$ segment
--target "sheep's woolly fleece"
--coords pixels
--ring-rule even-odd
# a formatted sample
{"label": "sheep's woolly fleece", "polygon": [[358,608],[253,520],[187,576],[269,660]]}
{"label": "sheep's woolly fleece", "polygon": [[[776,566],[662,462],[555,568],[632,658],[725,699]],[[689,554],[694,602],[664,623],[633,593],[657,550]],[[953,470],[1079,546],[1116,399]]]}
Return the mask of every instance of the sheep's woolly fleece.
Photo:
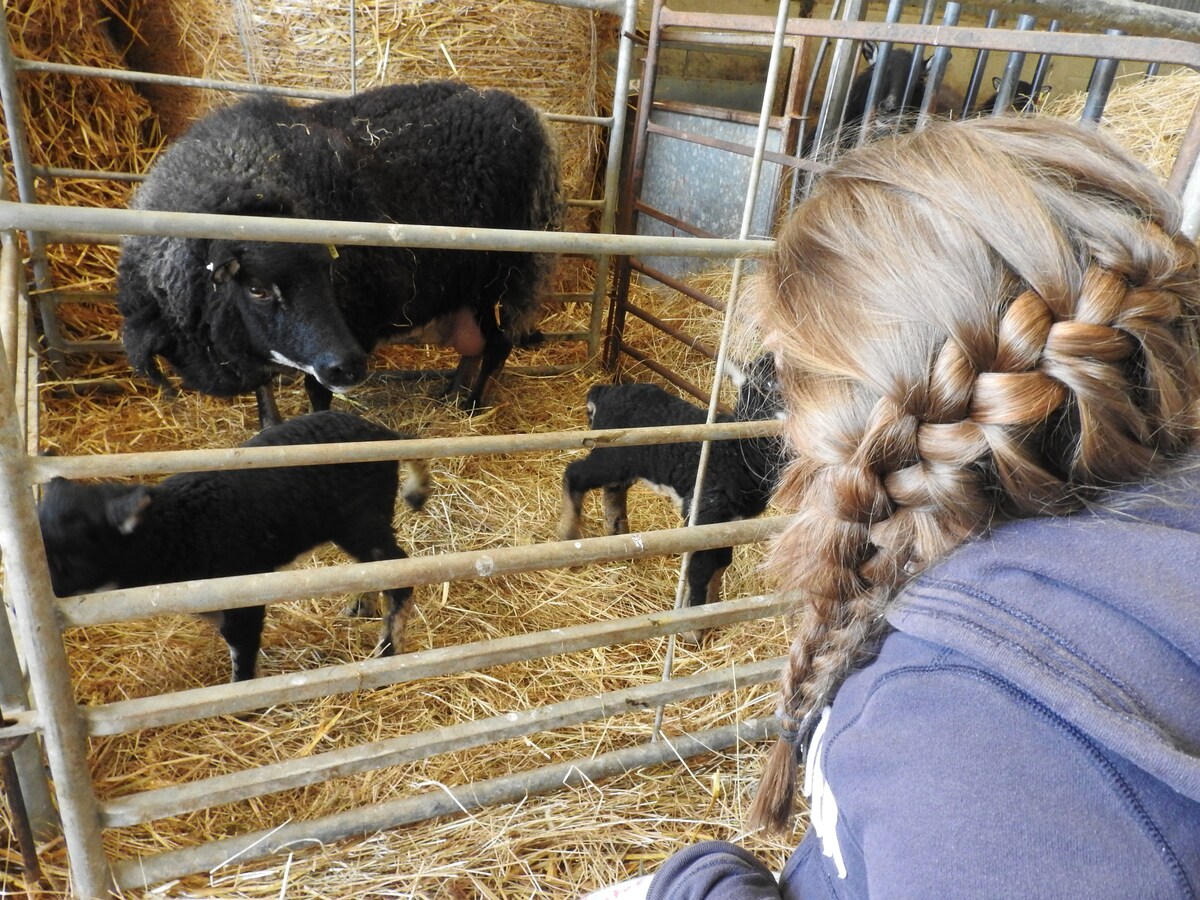
{"label": "sheep's woolly fleece", "polygon": [[[540,230],[560,228],[564,208],[555,143],[538,112],[504,91],[476,91],[461,83],[445,81],[391,86],[303,108],[270,98],[253,98],[203,118],[161,155],[131,205],[137,209]],[[233,302],[219,298],[207,267],[209,240],[132,235],[123,241],[118,280],[118,301],[124,316],[123,339],[133,366],[158,380],[158,355],[168,360],[189,387],[224,396],[252,391],[270,380],[273,368]],[[418,327],[463,307],[473,310],[487,334],[488,320],[511,336],[528,329],[552,260],[543,254],[337,247],[331,265],[332,290],[354,337],[367,351],[384,336]]]}

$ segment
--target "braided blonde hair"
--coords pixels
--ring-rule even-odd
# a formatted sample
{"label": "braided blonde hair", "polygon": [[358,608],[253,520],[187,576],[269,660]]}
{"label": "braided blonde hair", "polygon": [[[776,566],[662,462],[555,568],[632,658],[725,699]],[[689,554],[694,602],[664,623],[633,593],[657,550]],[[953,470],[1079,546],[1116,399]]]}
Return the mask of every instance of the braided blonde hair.
{"label": "braided blonde hair", "polygon": [[1193,446],[1200,392],[1197,333],[1200,292],[1196,246],[1181,236],[1178,206],[1154,177],[1107,139],[1084,127],[1045,119],[1013,118],[935,124],[922,131],[866,147],[842,158],[785,225],[754,292],[755,319],[774,345],[789,418],[786,434],[793,458],[776,496],[799,513],[773,549],[770,563],[800,602],[798,628],[781,680],[781,733],[751,811],[751,822],[782,830],[791,818],[798,746],[843,679],[873,652],[883,631],[887,603],[908,580],[999,520],[1074,512],[1101,488],[1142,479]]}

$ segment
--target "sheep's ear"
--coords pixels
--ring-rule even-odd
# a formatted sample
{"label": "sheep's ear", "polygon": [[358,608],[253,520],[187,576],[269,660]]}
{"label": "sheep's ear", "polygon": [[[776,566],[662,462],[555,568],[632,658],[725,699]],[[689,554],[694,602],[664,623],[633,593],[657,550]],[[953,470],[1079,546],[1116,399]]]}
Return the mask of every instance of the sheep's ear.
{"label": "sheep's ear", "polygon": [[878,58],[878,44],[873,41],[864,41],[860,48],[861,54],[869,66],[873,66]]}
{"label": "sheep's ear", "polygon": [[993,89],[998,91],[1002,80],[1000,76],[994,76],[992,80]]}
{"label": "sheep's ear", "polygon": [[152,501],[152,496],[148,487],[141,486],[121,495],[110,499],[107,503],[106,510],[108,520],[121,534],[126,535],[132,534],[140,524],[142,516]]}
{"label": "sheep's ear", "polygon": [[1052,89],[1052,86],[1048,85],[1042,85],[1038,90],[1034,98],[1036,102],[1041,102],[1049,93]]}
{"label": "sheep's ear", "polygon": [[229,256],[222,262],[210,261],[206,267],[211,279],[214,284],[224,284],[234,277],[240,269],[240,261],[234,256]]}

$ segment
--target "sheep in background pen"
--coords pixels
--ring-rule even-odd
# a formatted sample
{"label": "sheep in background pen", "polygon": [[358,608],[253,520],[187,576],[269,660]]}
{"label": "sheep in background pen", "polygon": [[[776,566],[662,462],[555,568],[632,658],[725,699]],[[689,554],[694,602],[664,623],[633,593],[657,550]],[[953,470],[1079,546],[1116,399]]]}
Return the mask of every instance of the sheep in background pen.
{"label": "sheep in background pen", "polygon": [[[701,448],[698,442],[641,446],[600,446],[567,466],[563,478],[563,505],[557,532],[562,541],[581,537],[581,512],[586,493],[601,487],[606,533],[628,533],[627,492],[637,481],[671,497],[685,517],[692,503]],[[754,517],[766,510],[782,465],[783,450],[781,436],[712,441],[695,525],[701,525]],[[589,428],[596,430],[705,423],[708,412],[651,383],[593,385],[587,396]],[[734,416],[719,416],[717,421],[748,421],[783,416],[772,356],[766,353],[755,360],[740,380]],[[687,567],[687,606],[692,607],[719,600],[722,575],[732,560],[732,547],[693,551]]]}
{"label": "sheep in background pen", "polygon": [[[343,392],[365,379],[367,354],[383,338],[424,329],[463,357],[450,390],[462,390],[461,405],[471,411],[482,404],[489,379],[501,369],[513,346],[529,336],[553,262],[552,254],[514,251],[473,251],[142,236],[124,238],[118,270],[118,304],[124,317],[122,337],[133,367],[164,384],[157,357],[166,359],[188,387],[222,397],[257,391],[264,425],[277,415],[266,390],[280,368],[301,370],[313,409],[328,409],[332,392]],[[544,231],[561,228],[564,209],[556,145],[542,117],[526,103],[501,90],[478,91],[455,81],[388,86],[303,107],[267,97],[252,98],[203,117],[160,156],[130,205],[136,209]]]}
{"label": "sheep in background pen", "polygon": [[[1051,89],[1051,85],[1042,85],[1035,93],[1032,83],[1020,79],[1016,85],[1009,106],[1009,110],[1019,113],[1032,113],[1036,111]],[[1002,78],[994,76],[992,82],[995,93],[977,106],[973,112],[977,115],[992,115],[995,109]]]}
{"label": "sheep in background pen", "polygon": [[[126,483],[84,484],[57,477],[48,483],[38,513],[54,591],[60,597],[99,590],[270,572],[322,543],[333,542],[360,562],[407,558],[396,542],[392,523],[399,484],[398,465],[394,460],[180,473],[153,485]],[[347,413],[326,411],[300,416],[264,430],[242,445],[246,447],[390,440],[409,437]],[[223,610],[212,614],[230,650],[234,682],[254,678],[265,614],[263,605]],[[403,649],[405,626],[411,607],[411,586],[384,591],[388,599],[379,650],[385,657]],[[411,508],[420,509],[430,488],[426,463],[411,460],[403,497]]]}

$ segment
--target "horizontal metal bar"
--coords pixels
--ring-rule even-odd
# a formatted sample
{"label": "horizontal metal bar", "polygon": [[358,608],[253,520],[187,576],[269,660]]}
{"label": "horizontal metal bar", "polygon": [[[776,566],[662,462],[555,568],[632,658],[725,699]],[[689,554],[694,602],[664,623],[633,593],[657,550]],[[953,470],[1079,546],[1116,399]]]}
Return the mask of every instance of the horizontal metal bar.
{"label": "horizontal metal bar", "polygon": [[785,515],[764,518],[594,538],[456,552],[385,561],[301,569],[105,591],[56,600],[65,627],[81,627],[150,618],[160,615],[196,613],[253,606],[331,593],[376,591],[390,588],[494,577],[557,567],[573,567],[596,562],[653,557],[768,540],[781,532],[791,518]]}
{"label": "horizontal metal bar", "polygon": [[732,439],[780,435],[783,426],[779,420],[756,421],[614,429],[475,436],[325,444],[105,454],[93,456],[29,457],[29,470],[34,483],[44,483],[54,477],[128,476],[187,471],[208,471],[232,468],[267,468],[279,466],[402,459],[435,459],[552,450],[580,450],[603,446],[631,446],[662,443],[678,443],[707,439]]}
{"label": "horizontal metal bar", "polygon": [[[755,151],[753,146],[715,138],[695,132],[682,131],[652,122],[648,126],[648,132],[679,140],[683,142],[720,150],[746,157],[753,157]],[[780,165],[795,167],[806,161],[802,158],[767,150],[762,153],[762,160]]]}
{"label": "horizontal metal bar", "polygon": [[338,840],[501,804],[522,802],[529,797],[586,784],[634,770],[710,754],[775,736],[779,731],[774,717],[768,716],[700,732],[677,735],[598,755],[454,787],[441,785],[434,790],[329,815],[308,821],[288,822],[275,827],[166,852],[121,860],[113,865],[114,882],[123,890],[138,889],[196,872],[216,872],[231,862],[240,864],[269,856],[325,846]]}
{"label": "horizontal metal bar", "polygon": [[703,304],[718,312],[724,312],[726,308],[726,302],[716,298],[656,268],[646,265],[643,261],[636,259],[630,259],[630,268],[656,281]]}
{"label": "horizontal metal bar", "polygon": [[701,402],[707,403],[709,398],[707,389],[702,389],[697,385],[679,375],[642,351],[620,340],[618,344],[618,350],[691,395]]}
{"label": "horizontal metal bar", "polygon": [[719,239],[706,240],[630,235],[533,231],[266,217],[61,206],[0,201],[0,227],[45,232],[70,228],[77,234],[127,234],[279,241],[359,245],[592,254],[623,254],[730,257],[767,255],[774,241]]}
{"label": "horizontal metal bar", "polygon": [[[202,89],[275,96],[293,99],[325,100],[346,97],[345,91],[265,85],[258,83],[220,80],[170,74],[59,63],[16,57],[13,65],[18,72],[30,72],[82,77],[103,78],[126,82],[186,87]],[[594,116],[543,112],[543,117],[552,122],[589,125],[611,128],[612,116]]]}
{"label": "horizontal metal bar", "polygon": [[107,180],[127,182],[140,182],[145,180],[146,176],[141,174],[89,169],[69,168],[35,165],[31,167],[34,175],[50,178],[68,178],[98,180]]}
{"label": "horizontal metal bar", "polygon": [[717,351],[711,347],[700,337],[691,335],[635,304],[627,302],[626,307],[628,313],[645,322],[680,343],[715,361],[717,357]]}
{"label": "horizontal metal bar", "polygon": [[62,340],[47,344],[61,351],[80,354],[101,354],[124,353],[124,346],[121,342],[113,340]]}
{"label": "horizontal metal bar", "polygon": [[14,66],[18,72],[31,72],[72,76],[104,78],[124,82],[177,86],[242,93],[250,93],[300,99],[326,100],[345,96],[345,92],[329,90],[272,86],[249,82],[228,81],[132,70],[78,65],[15,57]]}
{"label": "horizontal metal bar", "polygon": [[682,701],[768,682],[777,678],[784,658],[770,659],[551,704],[363,744],[104,801],[100,805],[102,826],[108,828],[133,825],[261,796],[363,772],[376,770],[501,741]]}
{"label": "horizontal metal bar", "polygon": [[[1001,8],[1013,12],[1037,14],[1065,22],[1119,28],[1133,34],[1153,36],[1164,40],[1179,38],[1194,40],[1200,37],[1200,16],[1194,13],[1168,9],[1130,0],[999,0],[987,3],[985,8]],[[695,42],[720,41],[720,31],[742,31],[740,43],[768,43],[773,21],[763,16],[682,12],[664,8],[659,19],[662,29],[695,29],[686,39]],[[885,41],[892,39],[874,32],[864,36],[844,29],[847,24],[877,24],[863,22],[855,23],[836,20],[792,18],[788,20],[785,30],[787,37],[806,36]],[[918,33],[946,26],[913,25],[898,34],[895,40],[904,43],[939,45]],[[988,40],[980,47],[992,50],[1021,50],[1004,43],[1008,30],[955,27],[955,31],[994,32],[995,41]],[[1120,52],[1112,52],[1112,46],[1098,41],[1095,48],[1078,54],[1096,57],[1123,56]],[[1062,56],[1056,44],[1037,44],[1034,52],[1049,52]],[[1191,65],[1183,59],[1162,59],[1166,62]],[[969,46],[948,40],[941,43],[950,46]],[[1089,38],[1102,38],[1094,34],[1081,34]],[[674,41],[683,39],[672,35]],[[916,30],[918,37],[910,36]]]}
{"label": "horizontal metal bar", "polygon": [[624,10],[628,0],[531,0],[543,4],[592,10],[620,15]]}
{"label": "horizontal metal bar", "polygon": [[3,719],[5,723],[0,729],[0,744],[10,739],[20,738],[39,732],[42,726],[38,710],[21,710],[9,709],[4,714]]}
{"label": "horizontal metal bar", "polygon": [[[788,35],[940,46],[1101,58],[1114,58],[1185,65],[1194,68],[1200,67],[1200,46],[1177,38],[1183,36],[1200,39],[1200,16],[1184,13],[1177,26],[1164,30],[1164,37],[1140,37],[1133,34],[1118,36],[1079,32],[1018,31],[1010,29],[989,29],[977,27],[797,18],[789,20],[786,28]],[[729,30],[761,31],[762,17],[731,15],[703,15],[704,27],[714,32]],[[663,26],[699,27],[689,22],[691,15],[663,10]],[[1148,11],[1156,8],[1142,3],[1130,3],[1124,7],[1128,10]],[[1136,21],[1121,26],[1127,31],[1142,32]],[[1039,5],[1036,0],[1013,5],[1027,6]],[[688,39],[699,40],[702,35],[698,34]]]}
{"label": "horizontal metal bar", "polygon": [[[653,638],[692,629],[708,629],[782,614],[793,606],[793,601],[776,595],[763,595],[716,602],[695,608],[670,610],[633,617],[486,640],[321,668],[303,672],[261,677],[248,681],[204,687],[82,708],[90,736],[116,735],[221,715],[231,715],[280,704],[295,703],[344,692],[354,692],[594,648]],[[36,721],[36,713],[26,713],[32,723]]]}
{"label": "horizontal metal bar", "polygon": [[[713,233],[673,215],[638,198],[634,203],[634,207],[638,212],[649,216],[691,236],[688,240],[710,240],[714,237]],[[685,240],[678,238],[673,238],[673,240]]]}

